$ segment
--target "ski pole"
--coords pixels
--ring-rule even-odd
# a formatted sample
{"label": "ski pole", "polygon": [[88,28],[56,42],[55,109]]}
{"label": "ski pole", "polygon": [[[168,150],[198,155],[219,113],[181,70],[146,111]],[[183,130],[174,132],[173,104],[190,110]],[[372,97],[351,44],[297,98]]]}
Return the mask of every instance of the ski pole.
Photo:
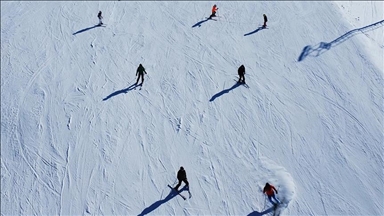
{"label": "ski pole", "polygon": [[266,204],[266,196],[263,197],[265,197],[264,201],[264,205],[263,210],[265,210]]}

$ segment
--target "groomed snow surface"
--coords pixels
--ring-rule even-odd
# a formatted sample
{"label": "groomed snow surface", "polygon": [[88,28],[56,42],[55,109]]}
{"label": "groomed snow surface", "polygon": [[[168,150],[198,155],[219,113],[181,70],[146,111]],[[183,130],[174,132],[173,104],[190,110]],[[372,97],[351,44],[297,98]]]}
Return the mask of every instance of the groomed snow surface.
{"label": "groomed snow surface", "polygon": [[[384,215],[383,134],[383,48],[383,2],[321,2],[225,1],[221,2],[167,1],[99,1],[79,2],[55,1],[49,2],[1,1],[1,215],[273,215],[271,205],[261,191],[267,181],[278,189],[278,198],[288,204],[281,215]],[[176,185],[176,173],[181,165],[186,169],[192,197],[185,201],[179,196],[172,194],[167,184]],[[136,69],[141,62],[148,72],[143,87],[134,88]],[[236,84],[237,70],[242,63],[246,69],[245,79],[250,88]],[[219,7],[217,20],[206,20],[214,3]],[[96,27],[98,10],[103,12],[105,27]],[[264,12],[268,17],[268,29],[260,29]]]}

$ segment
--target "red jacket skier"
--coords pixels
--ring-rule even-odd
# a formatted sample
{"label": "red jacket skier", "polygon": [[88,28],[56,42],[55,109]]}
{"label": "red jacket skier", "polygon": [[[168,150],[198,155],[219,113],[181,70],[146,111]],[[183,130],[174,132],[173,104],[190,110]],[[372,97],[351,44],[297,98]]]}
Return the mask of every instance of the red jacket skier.
{"label": "red jacket skier", "polygon": [[217,4],[213,5],[212,9],[212,13],[209,18],[210,20],[212,17],[216,17],[216,12],[218,9],[216,5]]}
{"label": "red jacket skier", "polygon": [[[269,184],[268,182],[267,182],[263,190],[263,194],[264,192],[268,197],[269,201],[274,205],[276,205],[280,203],[280,202],[275,196],[275,191],[277,195],[278,193],[278,192],[274,186]],[[276,203],[272,201],[272,197],[276,202]]]}

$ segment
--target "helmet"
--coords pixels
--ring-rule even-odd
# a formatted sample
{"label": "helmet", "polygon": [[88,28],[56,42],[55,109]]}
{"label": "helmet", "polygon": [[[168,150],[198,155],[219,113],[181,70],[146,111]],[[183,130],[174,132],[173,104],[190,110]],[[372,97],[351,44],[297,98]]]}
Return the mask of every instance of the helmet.
{"label": "helmet", "polygon": [[182,167],[181,165],[180,170],[184,170],[183,165]]}

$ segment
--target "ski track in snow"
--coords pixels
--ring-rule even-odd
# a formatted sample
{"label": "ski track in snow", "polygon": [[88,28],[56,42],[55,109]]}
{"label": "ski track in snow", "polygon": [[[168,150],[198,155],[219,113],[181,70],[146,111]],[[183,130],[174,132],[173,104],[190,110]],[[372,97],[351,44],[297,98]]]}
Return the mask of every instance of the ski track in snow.
{"label": "ski track in snow", "polygon": [[[383,191],[382,172],[375,168],[383,163],[380,126],[383,122],[382,68],[376,68],[380,58],[363,49],[365,44],[373,54],[383,50],[380,26],[355,35],[338,38],[353,28],[357,29],[379,21],[374,19],[381,14],[375,3],[358,19],[348,19],[357,13],[351,4],[327,2],[306,3],[246,2],[223,2],[219,4],[217,21],[203,21],[210,13],[211,3],[207,2],[114,2],[75,2],[2,2],[2,76],[1,80],[2,102],[2,214],[21,215],[61,214],[198,215],[259,215],[272,207],[261,191],[268,181],[279,189],[277,197],[289,205],[278,214],[306,215],[329,214],[382,214],[383,204],[375,191]],[[176,172],[180,166],[185,166],[193,197],[185,201],[179,196],[171,196],[167,184],[176,185]],[[320,48],[300,62],[296,60],[304,46],[333,41],[336,37],[336,42],[330,51]],[[148,72],[142,87],[126,89],[136,81],[135,72],[141,62]],[[242,64],[246,66],[246,79],[249,89],[235,83],[237,67]],[[261,26],[263,12],[270,18],[267,29],[243,36]],[[103,11],[105,27],[96,27],[98,10]],[[286,20],[294,20],[306,28],[297,27]]]}

